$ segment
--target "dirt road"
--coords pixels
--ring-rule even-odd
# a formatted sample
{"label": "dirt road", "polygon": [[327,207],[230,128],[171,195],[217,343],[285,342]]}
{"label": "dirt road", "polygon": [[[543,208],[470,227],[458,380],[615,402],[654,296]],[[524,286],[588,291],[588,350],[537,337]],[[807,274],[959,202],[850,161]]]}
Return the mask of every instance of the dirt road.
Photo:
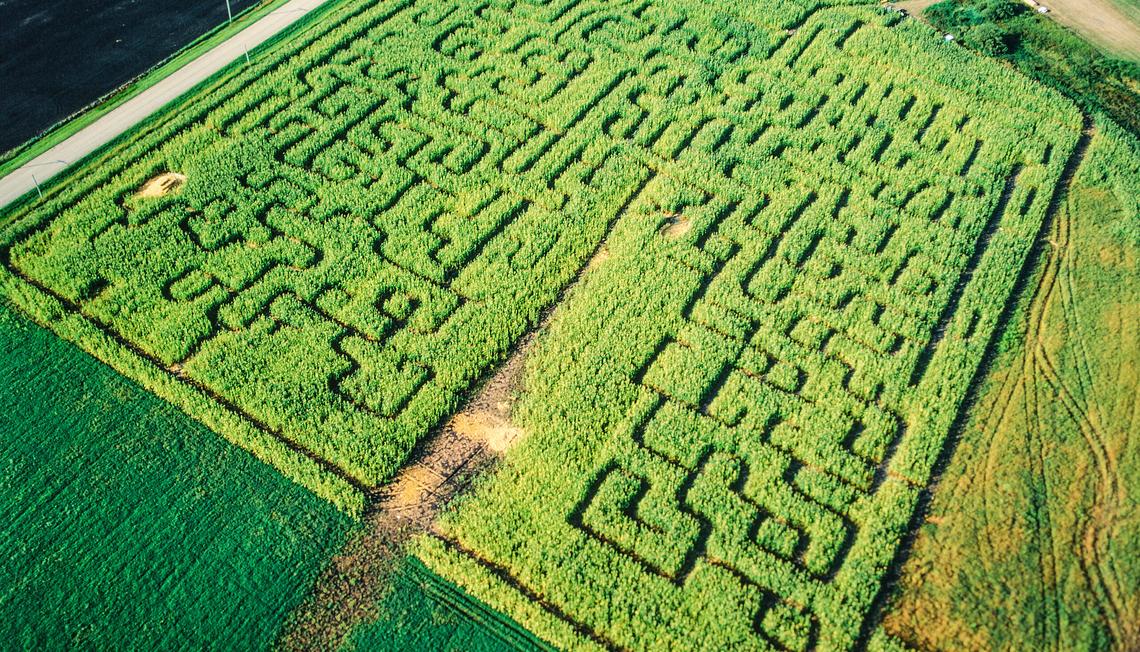
{"label": "dirt road", "polygon": [[327,0],[291,0],[279,8],[186,65],[150,88],[124,103],[73,135],[0,179],[0,209],[29,192],[35,192],[36,181],[42,184],[72,163],[84,157],[115,138],[224,67],[295,22]]}

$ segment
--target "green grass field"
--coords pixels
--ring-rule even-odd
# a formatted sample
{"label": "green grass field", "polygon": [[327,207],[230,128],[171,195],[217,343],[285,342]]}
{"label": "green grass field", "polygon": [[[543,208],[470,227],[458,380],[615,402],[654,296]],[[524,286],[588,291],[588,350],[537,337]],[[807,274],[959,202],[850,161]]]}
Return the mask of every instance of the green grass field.
{"label": "green grass field", "polygon": [[427,570],[416,557],[409,557],[397,566],[388,581],[390,588],[378,606],[378,615],[374,621],[357,627],[344,642],[344,649],[377,652],[403,652],[409,650],[431,650],[439,652],[494,652],[508,649],[541,651],[552,649],[511,621],[473,600],[456,587]]}
{"label": "green grass field", "polygon": [[[1136,547],[1127,511],[1135,426],[1127,400],[1135,303],[1105,299],[1105,288],[1135,285],[1137,147],[1134,138],[1063,94],[873,2],[788,0],[720,6],[702,2],[340,0],[261,52],[251,65],[231,68],[0,218],[0,295],[63,340],[10,316],[0,323],[12,344],[0,362],[33,379],[7,394],[7,534],[16,558],[0,613],[19,614],[13,639],[55,647],[71,641],[162,647],[189,640],[244,647],[268,647],[330,561],[332,588],[387,547],[342,545],[348,536],[377,537],[386,484],[539,323],[513,423],[527,435],[413,543],[414,561],[390,571],[391,588],[374,608],[354,603],[378,583],[309,611],[352,630],[341,643],[361,650],[534,648],[831,650],[1064,644],[1129,648],[1140,605],[1127,587],[1140,571],[1122,560]],[[983,465],[973,438],[994,404],[1019,391],[1044,403],[1061,394],[1059,412],[1027,407],[998,428],[1043,456],[1002,466],[1023,483],[1014,497],[956,489]],[[992,364],[1046,379],[1014,392],[990,375]],[[1080,254],[1034,272],[1043,241]],[[1053,276],[1070,285],[1054,300],[1027,289]],[[167,193],[139,192],[166,172],[186,179]],[[1045,566],[1036,595],[1016,571]],[[1079,453],[1086,456],[1072,485],[1057,479]],[[978,526],[1010,533],[994,540],[974,544]],[[1117,363],[1125,366],[1105,397],[1097,393]],[[991,607],[1017,623],[1004,630],[986,615]],[[1037,433],[1056,422],[1055,442]]]}
{"label": "green grass field", "polygon": [[293,607],[303,599],[310,583],[353,525],[342,513],[108,368],[44,330],[0,307],[0,367],[5,386],[0,396],[0,548],[5,562],[0,570],[0,640],[13,649],[85,649],[267,648]]}

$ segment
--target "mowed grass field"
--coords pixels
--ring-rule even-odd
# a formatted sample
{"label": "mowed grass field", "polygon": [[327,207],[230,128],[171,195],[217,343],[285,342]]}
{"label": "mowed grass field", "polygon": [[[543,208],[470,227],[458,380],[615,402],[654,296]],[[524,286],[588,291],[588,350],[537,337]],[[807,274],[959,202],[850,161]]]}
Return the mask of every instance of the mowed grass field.
{"label": "mowed grass field", "polygon": [[[483,629],[512,644],[545,643],[566,649],[896,649],[914,637],[901,620],[882,622],[891,592],[994,351],[1017,348],[1003,337],[1013,303],[1033,279],[1034,248],[1070,223],[1064,211],[1088,212],[1129,243],[1136,142],[1057,93],[873,2],[789,0],[716,6],[703,2],[344,0],[243,65],[234,67],[5,215],[0,230],[0,293],[34,320],[144,387],[153,410],[183,411],[205,426],[166,436],[111,387],[138,388],[84,357],[109,388],[82,385],[64,408],[34,390],[11,401],[24,426],[66,431],[54,446],[18,436],[11,482],[34,493],[11,498],[18,519],[55,517],[35,500],[94,506],[40,527],[13,526],[13,536],[43,537],[20,548],[30,568],[52,559],[49,542],[77,536],[75,586],[51,582],[62,570],[20,574],[51,586],[12,593],[23,601],[40,592],[73,606],[91,592],[170,595],[178,618],[258,627],[228,640],[264,647],[363,512],[383,504],[385,484],[532,329],[546,323],[526,361],[525,392],[513,414],[520,442],[411,547],[418,559],[375,609],[358,609],[350,586],[344,612],[378,616],[346,635],[350,646],[448,646]],[[1135,614],[1126,584],[1136,573],[1113,563],[1114,516],[1129,504],[1111,438],[1099,425],[1089,362],[1075,381],[1050,381],[1091,441],[1084,503],[1109,510],[1081,522],[1087,594],[1122,621]],[[1070,636],[1097,646],[1129,640],[1127,631],[1086,627]],[[106,399],[83,441],[67,427],[90,403]],[[97,526],[109,514],[148,533],[152,540]],[[1053,370],[1054,340],[1044,335],[1034,369]],[[1109,332],[1127,333],[1128,307],[1106,316]],[[418,620],[457,617],[454,629],[421,627]],[[45,614],[26,621],[30,637],[53,622]],[[256,610],[243,610],[235,594],[264,596]],[[1056,488],[1040,484],[1029,493],[1045,505]],[[57,341],[33,327],[23,341]],[[177,626],[140,629],[158,638]],[[351,565],[351,545],[335,560]]]}
{"label": "mowed grass field", "polygon": [[278,630],[329,557],[353,526],[351,519],[330,505],[66,342],[0,306],[0,460],[0,640],[11,649],[135,649],[266,648],[274,641]]}
{"label": "mowed grass field", "polygon": [[1135,649],[1140,646],[1140,597],[1135,579],[1140,575],[1140,515],[1135,502],[1140,489],[1140,273],[1140,142],[1110,125],[1101,124],[1066,201],[1042,246],[1040,266],[1002,340],[1003,347],[945,472],[905,570],[895,607],[886,618],[887,628],[924,649]]}
{"label": "mowed grass field", "polygon": [[386,581],[389,587],[376,609],[376,615],[372,622],[361,623],[354,627],[342,643],[343,649],[376,652],[404,652],[408,650],[430,650],[440,652],[492,652],[507,650],[543,652],[554,649],[521,628],[518,624],[472,599],[452,584],[432,573],[416,557],[409,557],[399,562]]}

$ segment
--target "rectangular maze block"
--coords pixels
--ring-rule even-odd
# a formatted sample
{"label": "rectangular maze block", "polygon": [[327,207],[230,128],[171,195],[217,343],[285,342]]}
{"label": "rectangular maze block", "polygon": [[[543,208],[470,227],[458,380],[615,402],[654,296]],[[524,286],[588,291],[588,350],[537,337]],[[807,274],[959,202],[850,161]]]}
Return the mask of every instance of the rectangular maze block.
{"label": "rectangular maze block", "polygon": [[[610,256],[555,321],[532,366],[523,412],[532,435],[508,461],[509,469],[485,484],[420,550],[433,567],[560,645],[592,644],[613,649],[851,649],[870,636],[878,592],[1038,231],[1067,156],[1041,157],[1040,151],[1074,152],[1080,117],[1065,101],[980,62],[950,61],[931,34],[867,8],[819,8],[794,27],[747,35],[756,47],[715,48],[733,17],[695,7],[652,3],[591,13],[586,31],[600,41],[590,55],[645,62],[608,97],[628,99],[608,116],[603,135],[653,173],[607,241]],[[974,64],[979,78],[1017,85],[1017,106],[947,71]]]}

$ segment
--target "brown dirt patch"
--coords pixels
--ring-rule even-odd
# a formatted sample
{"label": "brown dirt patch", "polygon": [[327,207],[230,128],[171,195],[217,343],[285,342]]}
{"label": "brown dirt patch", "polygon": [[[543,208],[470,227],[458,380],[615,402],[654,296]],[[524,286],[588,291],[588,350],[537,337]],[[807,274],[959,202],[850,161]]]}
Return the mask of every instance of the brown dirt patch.
{"label": "brown dirt patch", "polygon": [[452,425],[458,434],[476,441],[482,442],[491,450],[497,453],[505,452],[512,444],[524,434],[523,430],[499,419],[495,415],[486,413],[478,413],[471,415],[463,414],[459,415],[453,420]]}
{"label": "brown dirt patch", "polygon": [[692,223],[690,219],[679,214],[666,214],[667,220],[661,230],[662,234],[669,238],[674,239],[680,238],[692,229]]}
{"label": "brown dirt patch", "polygon": [[397,476],[374,497],[373,507],[366,513],[361,529],[321,575],[308,599],[290,618],[276,646],[286,650],[320,650],[337,649],[356,625],[378,618],[377,608],[389,584],[387,577],[402,554],[404,544],[414,535],[431,529],[440,511],[469,487],[473,479],[493,465],[504,451],[524,437],[524,431],[511,423],[511,412],[521,390],[525,359],[534,341],[535,333],[528,336],[493,377],[487,380],[465,407],[436,434],[424,442]]}
{"label": "brown dirt patch", "polygon": [[136,197],[147,198],[159,197],[173,193],[186,182],[187,177],[180,173],[168,172],[159,175],[146,182],[136,193]]}
{"label": "brown dirt patch", "polygon": [[446,429],[457,435],[485,446],[494,453],[502,453],[525,436],[525,432],[511,421],[511,411],[522,390],[522,380],[525,367],[525,355],[531,348],[534,338],[533,332],[519,345],[518,349],[491,379],[486,383],[473,401],[449,422]]}

